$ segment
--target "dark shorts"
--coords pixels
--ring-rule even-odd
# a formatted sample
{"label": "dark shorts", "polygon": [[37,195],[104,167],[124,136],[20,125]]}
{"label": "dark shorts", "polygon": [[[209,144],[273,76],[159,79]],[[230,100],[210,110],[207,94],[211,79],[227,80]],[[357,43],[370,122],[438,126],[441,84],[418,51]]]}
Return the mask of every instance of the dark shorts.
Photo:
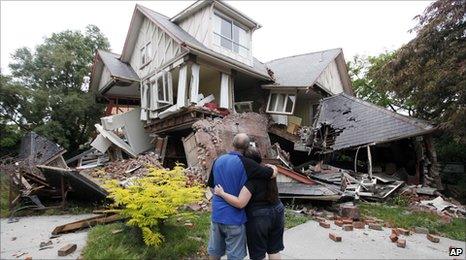
{"label": "dark shorts", "polygon": [[246,224],[246,228],[247,240],[249,255],[251,259],[264,259],[266,253],[273,254],[280,252],[284,249],[283,241],[284,225],[284,205],[280,202],[279,204],[268,207],[262,207],[258,209],[250,209],[247,213],[248,220]]}

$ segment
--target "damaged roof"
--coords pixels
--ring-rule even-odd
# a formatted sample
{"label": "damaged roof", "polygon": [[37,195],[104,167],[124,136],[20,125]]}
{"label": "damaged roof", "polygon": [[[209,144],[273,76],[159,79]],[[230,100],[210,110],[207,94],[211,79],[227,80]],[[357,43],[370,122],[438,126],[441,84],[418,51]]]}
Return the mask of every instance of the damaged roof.
{"label": "damaged roof", "polygon": [[318,117],[314,124],[314,128],[318,128],[323,123],[330,124],[334,129],[343,130],[336,135],[335,141],[331,149],[336,150],[361,146],[368,144],[377,144],[406,138],[426,134],[436,129],[433,126],[421,120],[401,115],[344,93],[326,98],[321,101]]}
{"label": "damaged roof", "polygon": [[342,49],[338,48],[336,49],[332,49],[304,54],[281,58],[270,61],[265,63],[266,66],[274,72],[275,83],[281,86],[294,87],[308,87],[313,85],[325,69],[342,51]]}
{"label": "damaged roof", "polygon": [[108,69],[111,75],[122,79],[127,79],[133,81],[139,81],[139,77],[130,65],[121,61],[120,58],[119,60],[120,56],[121,55],[110,52],[102,50],[98,50],[98,54],[104,64]]}

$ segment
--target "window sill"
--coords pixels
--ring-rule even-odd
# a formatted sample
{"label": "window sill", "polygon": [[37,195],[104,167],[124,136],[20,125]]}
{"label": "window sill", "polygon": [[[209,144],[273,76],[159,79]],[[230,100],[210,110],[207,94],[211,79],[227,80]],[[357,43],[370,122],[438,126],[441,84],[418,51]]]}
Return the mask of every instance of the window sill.
{"label": "window sill", "polygon": [[277,112],[271,111],[267,111],[265,112],[269,114],[282,115],[293,115],[293,112]]}

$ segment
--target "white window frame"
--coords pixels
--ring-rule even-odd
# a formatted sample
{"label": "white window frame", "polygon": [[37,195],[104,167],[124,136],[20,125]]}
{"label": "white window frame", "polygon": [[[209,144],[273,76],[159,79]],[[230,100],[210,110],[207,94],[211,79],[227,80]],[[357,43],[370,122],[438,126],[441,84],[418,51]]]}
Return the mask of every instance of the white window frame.
{"label": "white window frame", "polygon": [[[155,88],[154,93],[154,95],[150,98],[154,98],[155,104],[154,102],[155,108],[157,110],[173,104],[173,89],[171,76],[171,72],[163,71],[159,76],[153,77],[150,81],[151,86]],[[159,94],[158,96],[159,90],[161,88],[163,94],[163,98],[159,99]]]}
{"label": "white window frame", "polygon": [[[231,38],[229,38],[225,36],[220,33],[215,32],[215,30],[212,31],[214,35],[215,35],[232,43],[232,47],[233,48],[229,49],[225,47],[220,44],[215,44],[223,49],[231,52],[244,57],[244,56],[240,54],[240,48],[243,48],[247,50],[247,56],[251,56],[251,39],[250,30],[248,29],[244,26],[225,15],[218,12],[214,12],[214,15],[221,19],[227,20],[227,21],[231,23]],[[233,26],[239,27],[241,29],[245,31],[248,36],[248,45],[250,46],[245,46],[233,40]],[[238,52],[235,51],[233,47],[234,44],[238,45]]]}
{"label": "white window frame", "polygon": [[[297,98],[297,91],[276,90],[275,90],[271,90],[269,94],[266,110],[267,113],[274,114],[289,115],[293,115],[296,106]],[[270,102],[271,102],[271,98],[273,94],[284,95],[284,103],[282,112],[277,110],[278,105],[278,101],[276,104],[273,110],[269,110]],[[286,109],[288,101],[288,97],[289,95],[293,95],[295,98],[295,102],[294,100],[292,108],[291,112],[286,112]]]}
{"label": "white window frame", "polygon": [[141,59],[140,62],[141,64],[140,68],[142,69],[144,67],[152,61],[152,57],[153,55],[151,42],[149,41],[140,48]]}

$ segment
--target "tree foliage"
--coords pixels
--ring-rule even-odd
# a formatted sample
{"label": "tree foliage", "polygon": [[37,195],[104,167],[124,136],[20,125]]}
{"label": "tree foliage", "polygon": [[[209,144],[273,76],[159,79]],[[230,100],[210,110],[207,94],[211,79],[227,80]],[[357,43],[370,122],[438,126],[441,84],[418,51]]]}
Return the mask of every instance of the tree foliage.
{"label": "tree foliage", "polygon": [[13,62],[9,64],[11,76],[2,75],[0,93],[0,117],[2,126],[15,124],[20,131],[36,131],[70,150],[76,150],[82,144],[88,141],[91,133],[94,129],[94,123],[98,121],[103,111],[103,106],[96,103],[91,93],[86,93],[81,90],[84,76],[89,76],[94,54],[97,49],[109,49],[109,44],[107,39],[96,26],[90,25],[85,28],[84,32],[67,30],[59,33],[54,33],[32,51],[25,47],[17,49],[12,56]]}
{"label": "tree foliage", "polygon": [[412,109],[414,116],[433,121],[453,136],[458,143],[466,144],[465,134],[466,130],[466,69],[466,18],[466,3],[462,0],[438,0],[430,5],[423,14],[416,17],[418,24],[413,30],[416,34],[415,38],[395,52],[394,57],[379,69],[375,70],[372,76],[385,83],[378,86],[382,92],[388,92],[393,95],[393,99],[405,100],[405,104]]}
{"label": "tree foliage", "polygon": [[137,227],[141,229],[144,241],[147,245],[158,246],[163,242],[163,237],[159,230],[159,226],[169,219],[187,215],[180,212],[180,207],[187,204],[199,202],[203,195],[203,188],[199,185],[187,186],[188,179],[184,173],[184,169],[180,166],[176,166],[171,170],[150,167],[148,176],[140,179],[135,180],[133,184],[126,188],[120,186],[117,181],[111,181],[107,182],[106,186],[109,191],[109,197],[113,199],[116,207],[122,207],[120,214],[129,218],[128,225]]}

